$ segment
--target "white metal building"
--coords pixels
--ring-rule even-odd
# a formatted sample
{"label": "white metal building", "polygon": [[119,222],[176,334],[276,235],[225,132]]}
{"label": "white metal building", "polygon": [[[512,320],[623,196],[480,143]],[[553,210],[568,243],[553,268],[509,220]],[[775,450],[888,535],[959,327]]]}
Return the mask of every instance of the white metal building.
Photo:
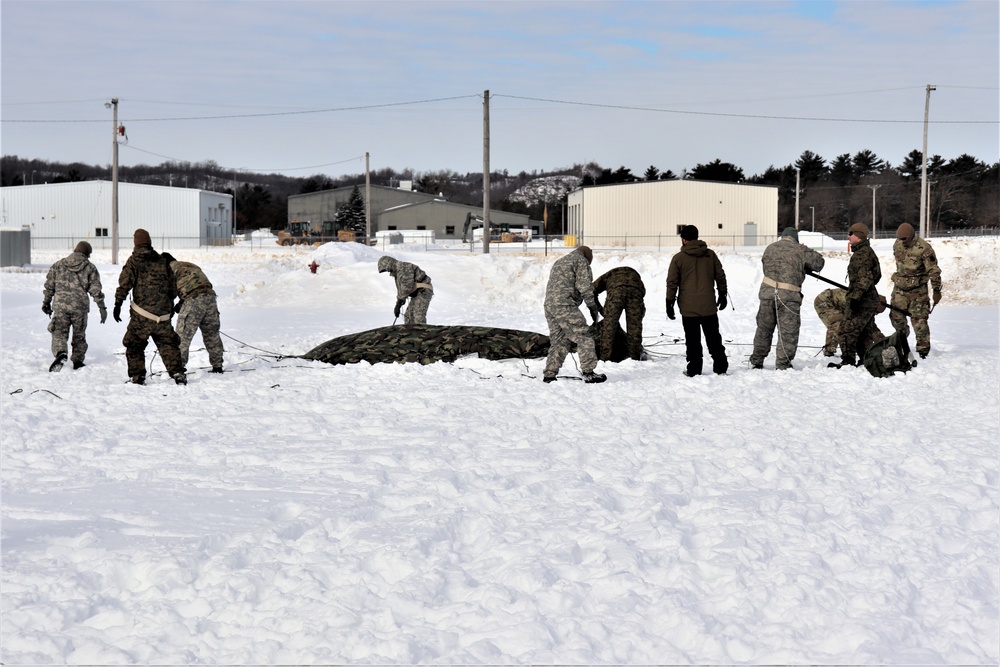
{"label": "white metal building", "polygon": [[[72,249],[79,240],[87,240],[95,248],[111,248],[112,206],[112,181],[81,181],[77,182],[1,187],[3,227],[14,228],[27,227],[31,229],[32,247],[36,249]],[[119,248],[131,251],[133,230],[141,227],[149,231],[155,248],[188,247],[204,245],[228,245],[232,240],[233,218],[232,195],[204,190],[127,183],[118,184],[118,218]]]}
{"label": "white metal building", "polygon": [[691,224],[699,227],[700,237],[711,246],[753,246],[771,243],[778,235],[778,187],[689,180],[662,180],[655,181],[585,187],[568,193],[568,234],[574,235],[577,243],[595,246],[635,246],[656,247],[681,245],[678,236],[680,227]]}

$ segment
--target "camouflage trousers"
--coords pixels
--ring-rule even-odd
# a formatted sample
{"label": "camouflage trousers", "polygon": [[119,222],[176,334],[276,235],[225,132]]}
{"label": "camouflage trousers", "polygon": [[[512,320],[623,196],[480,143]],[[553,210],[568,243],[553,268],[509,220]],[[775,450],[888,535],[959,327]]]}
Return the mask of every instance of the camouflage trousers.
{"label": "camouflage trousers", "polygon": [[72,352],[71,361],[76,362],[83,362],[88,348],[88,344],[85,337],[88,320],[88,311],[76,311],[56,309],[53,314],[48,326],[48,331],[52,334],[51,341],[51,350],[54,357],[68,352],[68,342],[70,338],[70,331],[72,328]]}
{"label": "camouflage trousers", "polygon": [[151,337],[170,376],[186,372],[179,348],[179,338],[169,320],[162,322],[155,322],[139,315],[132,311],[129,323],[122,342],[126,349],[126,356],[129,377],[146,376],[144,352]]}
{"label": "camouflage trousers", "polygon": [[[604,308],[604,319],[613,324],[618,322],[623,311],[626,318],[626,330],[628,357],[634,360],[639,360],[643,352],[642,336],[643,332],[643,320],[645,313],[645,307],[642,293],[638,289],[626,288],[609,291]],[[602,331],[602,339],[600,348],[602,352],[602,360],[610,361],[616,330],[615,326],[603,326]]]}
{"label": "camouflage trousers", "polygon": [[204,295],[184,300],[178,315],[176,329],[179,339],[179,345],[182,363],[186,366],[189,358],[189,348],[196,332],[200,329],[203,341],[209,356],[209,360],[212,367],[222,367],[224,349],[220,334],[220,317],[217,305],[217,297],[211,294]]}
{"label": "camouflage trousers", "polygon": [[417,289],[414,294],[410,296],[404,315],[404,324],[427,324],[427,313],[430,302],[433,296],[433,291],[425,288]]}
{"label": "camouflage trousers", "polygon": [[[912,325],[916,340],[916,352],[925,354],[931,350],[930,333],[928,321],[931,303],[928,293],[928,285],[924,284],[912,290],[903,290],[897,287],[893,291],[891,297],[891,305],[909,311]],[[890,310],[890,320],[895,330],[902,332],[903,336],[908,336],[907,316],[894,310]]]}
{"label": "camouflage trousers", "polygon": [[776,369],[788,369],[796,355],[800,330],[801,318],[800,312],[802,300],[801,293],[775,289],[772,298],[761,299],[756,319],[757,326],[754,338],[754,350],[750,357],[751,365],[761,365],[770,352],[775,329],[777,329],[778,336],[776,348]]}
{"label": "camouflage trousers", "polygon": [[878,308],[878,302],[876,298],[862,298],[859,312],[853,313],[847,308],[844,319],[840,322],[840,346],[843,359],[856,360],[858,355],[863,355],[867,349],[867,345],[875,338],[875,334],[878,330],[875,321],[875,315]]}
{"label": "camouflage trousers", "polygon": [[822,302],[817,298],[815,305],[816,313],[826,327],[826,335],[823,350],[824,356],[832,356],[836,355],[840,338],[840,324],[844,318],[844,308],[829,302]]}
{"label": "camouflage trousers", "polygon": [[585,373],[593,371],[597,364],[595,344],[583,315],[578,307],[561,306],[551,307],[546,306],[545,315],[549,328],[549,350],[543,375],[556,376],[570,350],[570,343],[575,343],[580,358],[581,372]]}

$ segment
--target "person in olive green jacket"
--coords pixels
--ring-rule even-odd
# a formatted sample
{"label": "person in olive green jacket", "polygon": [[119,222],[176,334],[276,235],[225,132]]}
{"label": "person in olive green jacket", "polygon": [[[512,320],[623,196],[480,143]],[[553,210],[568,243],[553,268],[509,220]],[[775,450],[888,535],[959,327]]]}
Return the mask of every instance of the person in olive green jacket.
{"label": "person in olive green jacket", "polygon": [[682,249],[672,257],[666,281],[666,311],[669,319],[675,319],[675,300],[681,313],[686,345],[687,376],[701,375],[703,364],[703,352],[701,344],[701,336],[703,331],[709,353],[713,360],[713,373],[724,374],[728,371],[728,361],[719,328],[718,310],[724,310],[727,305],[727,283],[726,276],[718,256],[703,241],[698,239],[699,231],[694,225],[686,225],[680,231]]}

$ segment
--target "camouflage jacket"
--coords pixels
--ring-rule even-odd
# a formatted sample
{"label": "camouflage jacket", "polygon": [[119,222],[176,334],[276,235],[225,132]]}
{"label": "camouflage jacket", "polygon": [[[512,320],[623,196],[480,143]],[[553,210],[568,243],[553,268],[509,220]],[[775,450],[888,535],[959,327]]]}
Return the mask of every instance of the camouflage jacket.
{"label": "camouflage jacket", "polygon": [[610,292],[614,290],[625,288],[633,289],[638,291],[640,295],[645,296],[645,289],[640,274],[633,268],[625,266],[615,268],[603,274],[593,282],[593,287],[595,295],[601,294],[606,291]]}
{"label": "camouflage jacket", "polygon": [[[825,263],[824,258],[817,252],[787,236],[767,246],[762,255],[761,259],[764,276],[772,281],[796,286],[800,288],[804,280],[807,269],[814,272],[821,271]],[[773,299],[775,286],[762,283],[759,290],[759,298],[764,299]],[[795,292],[800,292],[800,290],[789,290]]]}
{"label": "camouflage jacket", "polygon": [[55,262],[48,272],[43,290],[43,302],[52,306],[55,311],[88,312],[90,307],[88,293],[102,307],[104,307],[104,297],[99,272],[83,253],[74,252],[68,256]]}
{"label": "camouflage jacket", "polygon": [[575,250],[558,259],[553,265],[547,283],[544,302],[545,308],[556,307],[571,307],[578,308],[581,303],[586,303],[588,309],[596,308],[596,301],[593,286],[593,276],[590,264],[580,251]]}
{"label": "camouflage jacket", "polygon": [[388,272],[394,278],[397,290],[397,301],[403,301],[413,295],[416,290],[422,288],[433,291],[431,280],[427,274],[415,264],[400,261],[393,258],[386,258],[390,260]]}
{"label": "camouflage jacket", "polygon": [[717,311],[716,286],[720,295],[727,293],[727,279],[719,258],[702,240],[696,239],[688,242],[670,261],[666,282],[666,298],[668,302],[677,299],[678,308],[682,316],[697,317],[714,315]]}
{"label": "camouflage jacket", "polygon": [[881,278],[881,270],[878,258],[871,247],[869,240],[865,239],[851,246],[853,253],[850,259],[847,270],[849,282],[847,296],[848,301],[859,299],[868,299],[877,300],[877,285]]}
{"label": "camouflage jacket", "polygon": [[172,273],[168,265],[157,252],[147,245],[135,247],[122,269],[119,279],[119,285],[115,294],[116,304],[123,303],[131,290],[132,302],[154,315],[164,316],[172,312],[176,290]]}
{"label": "camouflage jacket", "polygon": [[212,284],[202,270],[196,265],[189,262],[175,261],[170,263],[170,268],[174,276],[177,296],[182,300],[205,295],[216,296]]}
{"label": "camouflage jacket", "polygon": [[902,290],[910,290],[920,288],[926,289],[926,285],[929,279],[934,291],[940,291],[942,286],[941,273],[935,252],[930,244],[917,236],[909,249],[898,238],[892,247],[896,264],[896,272],[890,277],[896,288]]}

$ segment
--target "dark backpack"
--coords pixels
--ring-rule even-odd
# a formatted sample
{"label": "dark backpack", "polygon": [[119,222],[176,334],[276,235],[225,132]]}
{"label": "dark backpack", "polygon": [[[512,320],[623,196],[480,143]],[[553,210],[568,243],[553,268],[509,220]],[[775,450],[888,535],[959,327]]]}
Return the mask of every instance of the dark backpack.
{"label": "dark backpack", "polygon": [[895,332],[890,336],[877,343],[873,344],[866,352],[863,359],[863,364],[874,377],[891,377],[897,372],[907,372],[915,365],[912,360],[906,336],[901,336],[899,332]]}

